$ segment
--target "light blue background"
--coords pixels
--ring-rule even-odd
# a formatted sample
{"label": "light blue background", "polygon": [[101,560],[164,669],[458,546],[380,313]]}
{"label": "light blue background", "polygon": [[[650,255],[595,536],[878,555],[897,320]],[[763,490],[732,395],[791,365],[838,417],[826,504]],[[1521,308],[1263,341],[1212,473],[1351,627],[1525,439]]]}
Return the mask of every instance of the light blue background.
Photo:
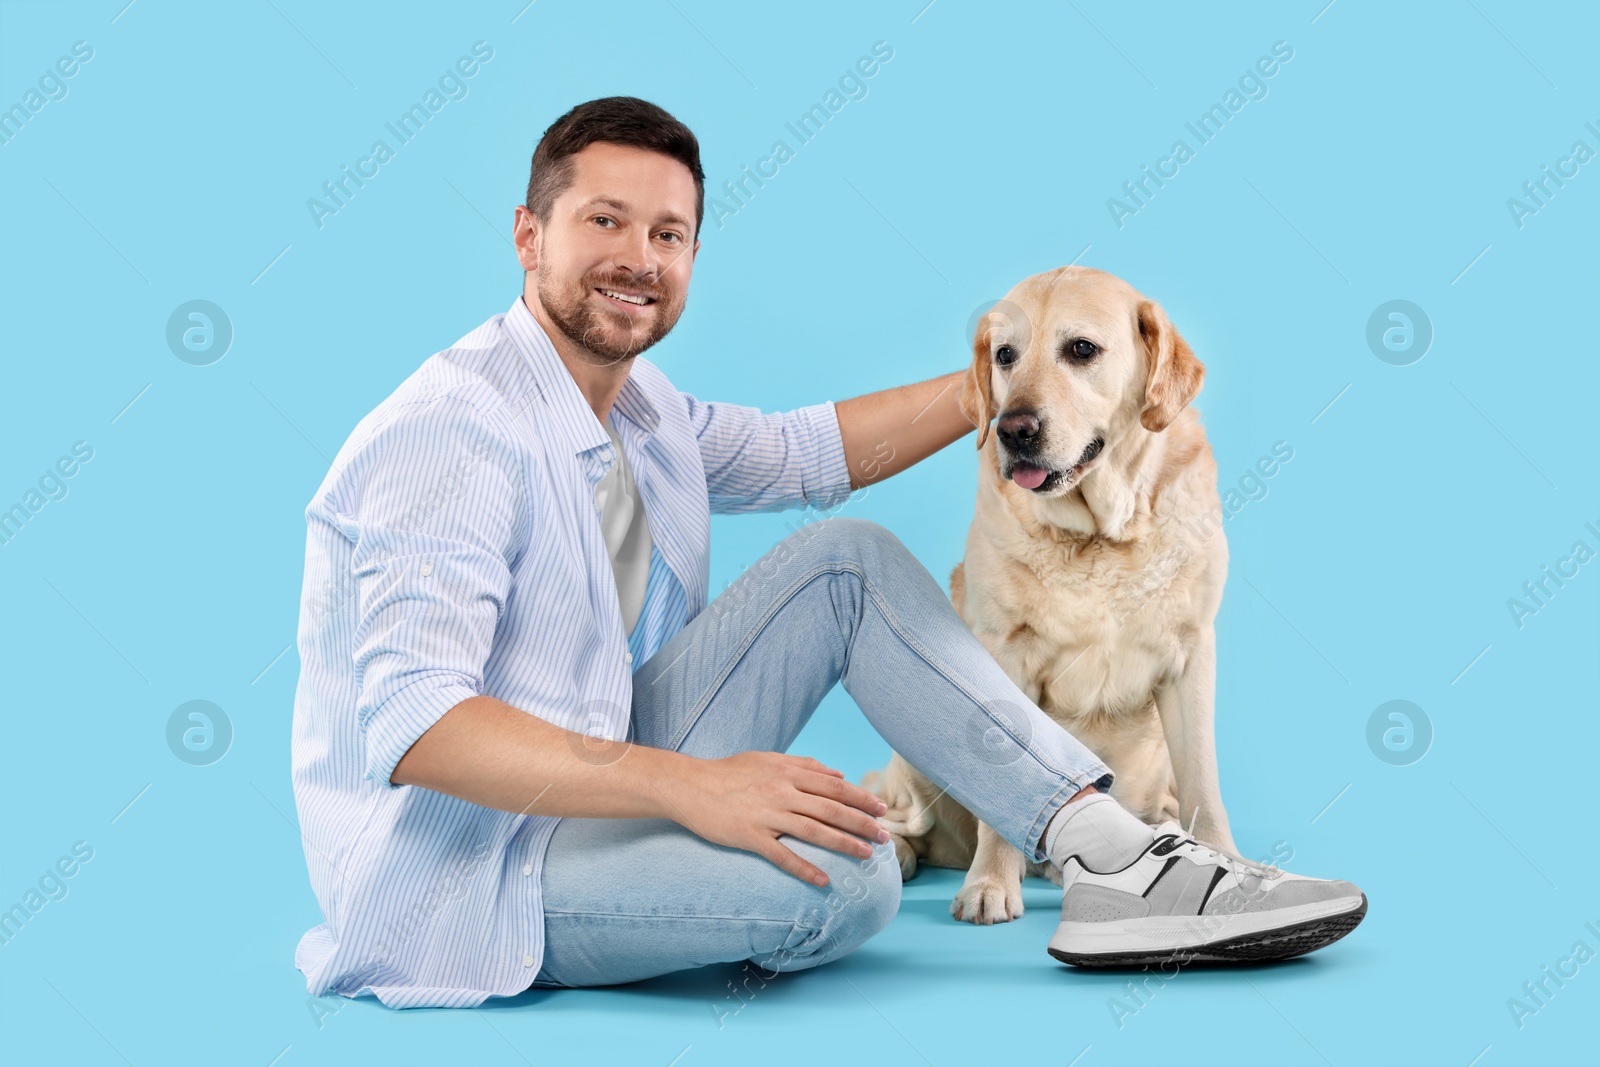
{"label": "light blue background", "polygon": [[[1258,6],[885,4],[522,4],[104,3],[0,6],[0,106],[9,106],[80,39],[95,55],[0,153],[0,281],[5,377],[0,506],[10,506],[80,439],[95,455],[0,553],[7,688],[0,908],[17,901],[78,840],[95,854],[0,952],[0,1058],[14,1063],[253,1064],[876,1062],[967,1064],[994,1053],[1082,1064],[1594,1064],[1600,962],[1590,962],[1519,1030],[1505,1002],[1583,941],[1600,952],[1594,832],[1600,563],[1590,563],[1519,629],[1506,602],[1581,541],[1600,551],[1595,404],[1600,162],[1591,162],[1519,229],[1505,202],[1580,139],[1600,151],[1596,7],[1586,4],[1300,2]],[[1118,1028],[1108,1004],[1129,977],[1075,972],[1045,956],[1059,896],[1030,881],[1020,922],[978,929],[948,918],[958,871],[919,876],[888,930],[844,962],[775,981],[718,1028],[732,965],[618,989],[532,994],[474,1011],[395,1011],[329,997],[314,1013],[291,953],[317,914],[296,829],[287,763],[306,504],[351,427],[424,359],[511,304],[522,282],[508,239],[537,135],[577,101],[638,94],[669,108],[700,135],[710,196],[783,137],[797,155],[721,229],[709,218],[685,317],[651,355],[685,390],[774,409],[860,394],[963,367],[969,316],[1024,276],[1075,260],[1119,274],[1162,303],[1209,369],[1200,402],[1225,488],[1282,440],[1295,455],[1226,526],[1233,567],[1219,622],[1218,741],[1224,792],[1241,849],[1262,857],[1286,842],[1294,871],[1356,880],[1373,902],[1364,926],[1336,948],[1269,969],[1183,973]],[[976,482],[970,438],[847,505],[896,531],[942,581],[961,556]],[[479,39],[495,56],[323,229],[306,203]],[[794,747],[859,776],[889,754],[846,695],[834,693]],[[168,315],[191,298],[219,303],[236,329],[230,352],[210,367],[181,363],[163,340]],[[1368,315],[1391,298],[1419,303],[1436,332],[1425,359],[1403,368],[1379,361],[1364,341]],[[164,741],[168,715],[191,699],[216,701],[233,722],[232,750],[205,768],[179,762]],[[1368,716],[1391,698],[1419,704],[1435,731],[1429,752],[1409,767],[1381,763],[1365,741]],[[1295,54],[1212,143],[1199,148],[1184,129],[1280,39]],[[797,146],[785,129],[881,39],[895,54],[810,145]],[[793,514],[716,520],[713,594],[788,530]],[[1196,157],[1119,230],[1105,202],[1182,136]]]}

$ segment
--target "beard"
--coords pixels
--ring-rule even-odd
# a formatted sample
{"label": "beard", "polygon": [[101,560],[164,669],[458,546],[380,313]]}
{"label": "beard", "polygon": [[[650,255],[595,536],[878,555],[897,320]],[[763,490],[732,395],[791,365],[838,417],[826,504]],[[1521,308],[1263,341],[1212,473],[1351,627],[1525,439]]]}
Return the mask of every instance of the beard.
{"label": "beard", "polygon": [[[653,346],[673,328],[686,303],[686,296],[672,302],[670,292],[657,285],[644,284],[630,276],[584,277],[576,287],[561,287],[541,270],[537,279],[537,295],[554,325],[581,350],[593,355],[596,365],[609,365],[631,359]],[[596,307],[595,288],[613,288],[643,293],[654,300],[652,318],[643,319],[621,309]]]}

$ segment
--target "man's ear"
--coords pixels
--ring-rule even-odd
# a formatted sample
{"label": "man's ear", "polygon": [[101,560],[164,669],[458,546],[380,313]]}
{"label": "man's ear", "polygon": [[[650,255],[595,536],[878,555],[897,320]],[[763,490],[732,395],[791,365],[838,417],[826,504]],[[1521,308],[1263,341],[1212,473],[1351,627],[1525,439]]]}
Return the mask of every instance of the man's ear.
{"label": "man's ear", "polygon": [[1163,431],[1198,394],[1204,375],[1204,368],[1156,302],[1145,300],[1138,305],[1137,318],[1140,335],[1146,350],[1148,371],[1144,406],[1140,414],[1141,425],[1153,432]]}
{"label": "man's ear", "polygon": [[[521,266],[524,271],[535,271],[538,267],[538,249],[539,221],[524,205],[517,205],[514,209],[514,246]],[[524,225],[524,215],[527,221]]]}
{"label": "man's ear", "polygon": [[990,424],[998,412],[993,401],[991,375],[990,328],[987,314],[980,322],[974,342],[973,360],[965,378],[958,400],[960,411],[978,427],[977,448],[981,450],[989,434]]}

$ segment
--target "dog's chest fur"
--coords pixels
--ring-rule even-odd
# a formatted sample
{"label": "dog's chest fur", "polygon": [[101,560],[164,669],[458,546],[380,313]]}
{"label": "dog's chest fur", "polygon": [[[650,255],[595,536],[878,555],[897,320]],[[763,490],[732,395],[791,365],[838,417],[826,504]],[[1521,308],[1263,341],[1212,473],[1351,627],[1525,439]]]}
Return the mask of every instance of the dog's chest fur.
{"label": "dog's chest fur", "polygon": [[1122,540],[1070,538],[1019,515],[1016,506],[981,506],[971,532],[966,559],[951,582],[963,584],[957,604],[968,624],[1026,693],[1058,722],[1087,734],[1121,733],[1152,715],[1154,690],[1183,672],[1195,620],[1212,618],[1225,568],[1226,548],[1214,510],[1206,507],[1206,497],[1215,502],[1214,478],[1205,480],[1209,449],[1200,470],[1168,486],[1159,500],[1142,501]]}

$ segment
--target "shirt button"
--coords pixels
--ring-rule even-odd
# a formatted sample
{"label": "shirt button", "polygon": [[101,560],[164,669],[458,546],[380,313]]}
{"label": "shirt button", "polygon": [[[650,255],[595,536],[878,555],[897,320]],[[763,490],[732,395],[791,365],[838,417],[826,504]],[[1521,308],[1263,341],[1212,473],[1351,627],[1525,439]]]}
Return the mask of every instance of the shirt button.
{"label": "shirt button", "polygon": [[525,955],[523,959],[523,966],[526,968],[531,968],[534,964],[534,959],[532,955]]}
{"label": "shirt button", "polygon": [[624,657],[626,662],[630,664],[634,661],[631,652],[625,652]]}
{"label": "shirt button", "polygon": [[612,452],[609,447],[605,447],[600,450],[599,454],[601,459],[608,461],[612,458]]}
{"label": "shirt button", "polygon": [[431,575],[433,568],[433,564],[431,560],[424,560],[420,568],[420,573],[425,577]]}
{"label": "shirt button", "polygon": [[531,863],[527,863],[522,869],[523,876],[531,876],[533,873],[533,867]]}

